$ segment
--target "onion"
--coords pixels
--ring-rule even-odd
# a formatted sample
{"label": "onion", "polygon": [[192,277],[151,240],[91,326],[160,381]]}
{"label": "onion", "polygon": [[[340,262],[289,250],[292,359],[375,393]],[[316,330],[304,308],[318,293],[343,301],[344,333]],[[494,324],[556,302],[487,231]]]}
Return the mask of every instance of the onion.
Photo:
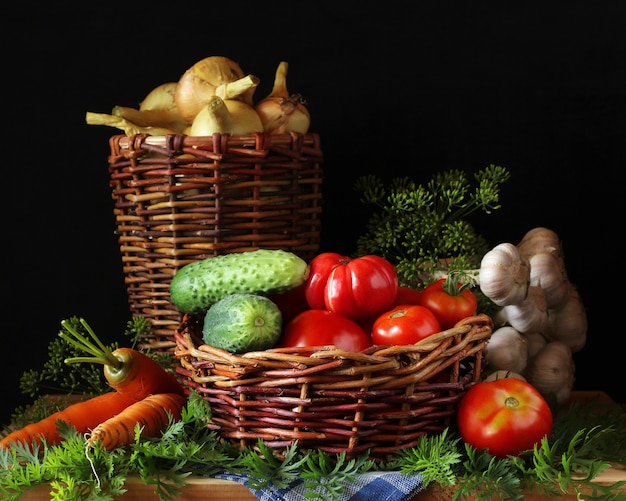
{"label": "onion", "polygon": [[167,82],[157,86],[150,91],[141,102],[139,106],[139,111],[150,110],[177,109],[174,96],[178,82]]}
{"label": "onion", "polygon": [[258,115],[253,107],[241,101],[235,100],[223,99],[217,96],[213,96],[197,114],[188,132],[192,136],[209,136],[215,133],[224,133],[236,135],[243,135],[263,131],[263,125]]}
{"label": "onion", "polygon": [[276,71],[273,89],[269,95],[257,103],[255,108],[260,117],[263,124],[265,132],[274,133],[286,133],[290,132],[305,133],[308,131],[310,123],[310,115],[300,95],[296,94],[290,95],[287,89],[286,78],[288,67],[288,62],[281,61]]}
{"label": "onion", "polygon": [[[174,97],[179,111],[190,124],[202,107],[215,95],[219,95],[216,91],[219,86],[244,78],[245,75],[238,63],[226,57],[220,56],[210,56],[197,62],[187,70],[178,81]],[[253,102],[253,96],[256,86],[254,86],[241,93],[237,98],[252,106]]]}

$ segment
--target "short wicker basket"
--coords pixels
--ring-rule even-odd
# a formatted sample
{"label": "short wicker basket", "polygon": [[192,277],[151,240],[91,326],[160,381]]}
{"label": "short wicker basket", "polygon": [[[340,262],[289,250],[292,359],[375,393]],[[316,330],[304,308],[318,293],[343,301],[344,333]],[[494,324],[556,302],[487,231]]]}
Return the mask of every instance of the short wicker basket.
{"label": "short wicker basket", "polygon": [[483,366],[483,352],[493,329],[491,317],[482,314],[462,320],[453,328],[410,346],[375,347],[360,353],[342,351],[332,347],[283,348],[240,354],[234,354],[201,343],[202,318],[185,315],[176,336],[176,356],[180,361],[177,371],[187,389],[198,391],[211,406],[212,416],[209,425],[225,439],[240,447],[255,447],[259,439],[279,452],[297,442],[298,448],[356,455],[368,451],[373,459],[384,459],[397,450],[414,447],[421,435],[439,433],[452,423],[459,401],[472,384],[480,379]]}
{"label": "short wicker basket", "polygon": [[140,347],[173,353],[175,347],[174,334],[182,319],[180,312],[170,303],[169,288],[170,281],[179,268],[190,262],[223,254],[266,248],[291,251],[308,261],[319,251],[322,202],[322,153],[318,134],[278,134],[258,133],[247,136],[216,134],[210,137],[137,135],[132,137],[117,135],[110,139],[109,173],[120,249],[131,315],[147,317],[153,326],[153,333],[141,341]]}

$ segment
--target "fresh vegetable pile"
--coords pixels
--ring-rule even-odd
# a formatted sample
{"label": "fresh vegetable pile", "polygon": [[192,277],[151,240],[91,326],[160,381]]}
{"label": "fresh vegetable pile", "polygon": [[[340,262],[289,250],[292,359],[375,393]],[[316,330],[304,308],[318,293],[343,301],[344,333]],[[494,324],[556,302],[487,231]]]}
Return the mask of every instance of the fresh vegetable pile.
{"label": "fresh vegetable pile", "polygon": [[110,114],[88,112],[85,119],[88,124],[114,127],[123,131],[128,135],[141,134],[164,136],[170,134],[185,134],[193,136],[210,136],[216,133],[244,135],[256,132],[265,132],[274,134],[294,132],[307,133],[310,123],[310,115],[301,94],[289,94],[286,82],[288,63],[282,60],[276,69],[273,87],[270,93],[261,100],[254,102],[254,94],[259,82],[258,77],[244,73],[239,64],[228,57],[220,56],[209,56],[192,65],[177,81],[160,84],[148,93],[137,108],[116,105]]}
{"label": "fresh vegetable pile", "polygon": [[171,300],[182,312],[203,316],[203,339],[206,344],[236,353],[269,349],[275,347],[293,347],[333,345],[347,351],[361,351],[373,345],[383,346],[412,344],[433,334],[452,327],[461,319],[477,314],[477,301],[468,285],[445,279],[439,280],[422,292],[399,286],[395,268],[388,260],[372,254],[354,258],[331,252],[321,253],[307,263],[291,252],[261,249],[209,258],[186,265],[177,272],[170,285]]}

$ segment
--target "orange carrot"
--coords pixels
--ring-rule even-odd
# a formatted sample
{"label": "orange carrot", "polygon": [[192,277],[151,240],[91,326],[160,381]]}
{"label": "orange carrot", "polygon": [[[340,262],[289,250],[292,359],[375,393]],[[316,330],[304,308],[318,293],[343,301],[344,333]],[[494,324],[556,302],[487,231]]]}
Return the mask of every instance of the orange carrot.
{"label": "orange carrot", "polygon": [[104,365],[104,374],[110,386],[117,391],[136,401],[142,400],[149,395],[161,393],[176,393],[184,396],[183,387],[173,374],[169,373],[157,362],[141,352],[131,348],[121,347],[112,351],[101,342],[84,319],[79,320],[97,344],[94,344],[78,332],[67,320],[61,323],[67,332],[60,332],[59,336],[78,348],[92,355],[92,357],[75,357],[66,359],[66,363],[89,362],[100,363]]}
{"label": "orange carrot", "polygon": [[116,392],[110,392],[92,398],[88,400],[75,403],[39,421],[13,431],[0,440],[0,447],[7,449],[11,444],[22,442],[29,447],[34,441],[40,444],[44,438],[50,446],[62,441],[57,429],[57,421],[64,421],[73,425],[79,433],[86,433],[102,422],[118,414],[135,402],[124,395]]}
{"label": "orange carrot", "polygon": [[175,421],[180,419],[183,406],[186,402],[186,398],[178,393],[163,393],[151,395],[140,401],[134,403],[115,416],[99,424],[91,433],[87,440],[88,447],[94,447],[98,441],[107,450],[111,450],[117,447],[130,445],[134,442],[135,434],[135,428],[137,424],[141,427],[141,437],[157,437],[169,425],[169,414]]}

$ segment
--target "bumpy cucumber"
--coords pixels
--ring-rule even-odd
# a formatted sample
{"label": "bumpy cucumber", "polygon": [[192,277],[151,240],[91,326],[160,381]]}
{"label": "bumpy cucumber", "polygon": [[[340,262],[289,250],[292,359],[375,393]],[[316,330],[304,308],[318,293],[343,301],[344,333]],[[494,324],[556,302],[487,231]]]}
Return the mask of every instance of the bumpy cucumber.
{"label": "bumpy cucumber", "polygon": [[210,307],[228,295],[239,293],[260,294],[265,295],[284,292],[297,287],[305,282],[308,277],[309,269],[308,264],[302,258],[288,251],[262,249],[258,250],[221,255],[190,263],[179,269],[174,276],[170,284],[170,295],[172,303],[182,312],[196,314],[204,313]]}
{"label": "bumpy cucumber", "polygon": [[282,315],[277,305],[267,297],[254,294],[232,294],[220,300],[209,308],[205,315],[203,327],[203,341],[207,344],[234,353],[241,353],[260,350],[265,350],[276,345],[280,336],[282,324]]}

